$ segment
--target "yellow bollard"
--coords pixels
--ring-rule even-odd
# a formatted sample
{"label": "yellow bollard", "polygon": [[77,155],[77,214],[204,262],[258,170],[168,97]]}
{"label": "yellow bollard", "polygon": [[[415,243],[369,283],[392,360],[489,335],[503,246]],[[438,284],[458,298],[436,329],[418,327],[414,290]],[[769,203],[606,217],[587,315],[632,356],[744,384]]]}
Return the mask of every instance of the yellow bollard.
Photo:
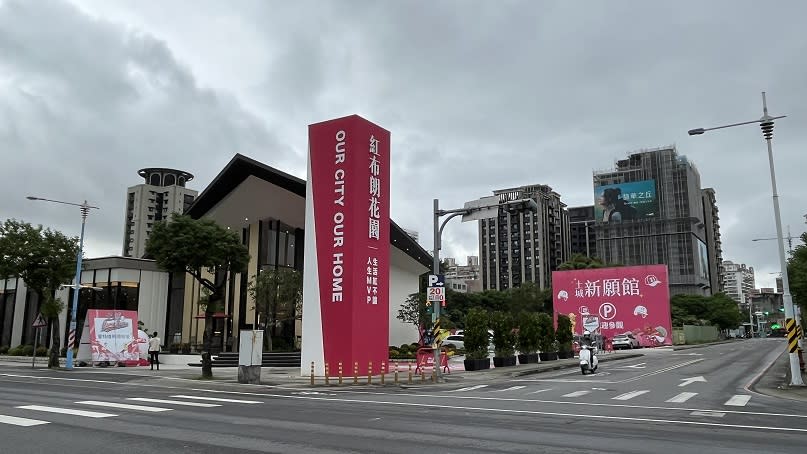
{"label": "yellow bollard", "polygon": [[409,365],[408,380],[409,385],[410,384],[414,383],[413,382],[412,365],[410,361]]}
{"label": "yellow bollard", "polygon": [[425,383],[425,371],[422,367],[421,370],[421,383]]}
{"label": "yellow bollard", "polygon": [[343,364],[340,360],[338,363],[338,384],[341,385],[343,384]]}
{"label": "yellow bollard", "polygon": [[434,369],[432,370],[431,379],[432,383],[436,383],[436,369]]}
{"label": "yellow bollard", "polygon": [[326,362],[324,366],[325,366],[325,385],[328,386],[329,386],[329,364]]}
{"label": "yellow bollard", "polygon": [[395,363],[394,380],[394,384],[396,384],[396,386],[399,382],[399,365],[397,361]]}
{"label": "yellow bollard", "polygon": [[310,385],[313,386],[314,386],[315,382],[314,371],[314,363],[312,360],[310,368]]}
{"label": "yellow bollard", "polygon": [[386,363],[382,361],[381,366],[381,385],[385,385],[385,379],[386,367]]}
{"label": "yellow bollard", "polygon": [[353,384],[358,384],[358,362],[354,362],[354,367]]}
{"label": "yellow bollard", "polygon": [[368,366],[367,385],[372,384],[372,373],[373,371],[372,366],[372,362],[371,360],[368,364]]}

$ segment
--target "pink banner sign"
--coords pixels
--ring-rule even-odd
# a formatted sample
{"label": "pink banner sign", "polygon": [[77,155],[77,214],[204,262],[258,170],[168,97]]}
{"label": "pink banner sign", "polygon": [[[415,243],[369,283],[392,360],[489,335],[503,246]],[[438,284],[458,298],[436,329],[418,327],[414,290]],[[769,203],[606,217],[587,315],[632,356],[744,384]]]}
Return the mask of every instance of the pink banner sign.
{"label": "pink banner sign", "polygon": [[101,310],[90,309],[88,313],[90,341],[93,362],[138,362],[140,357],[139,346],[139,339],[137,333],[137,311]]}
{"label": "pink banner sign", "polygon": [[380,373],[382,362],[388,361],[390,248],[390,132],[356,115],[309,125],[309,174],[306,219],[303,336],[303,367],[314,361],[318,375],[323,364],[329,364],[331,376],[337,373],[337,364],[342,363],[350,370],[357,365],[360,374],[365,375],[372,363],[372,374]]}
{"label": "pink banner sign", "polygon": [[581,335],[585,330],[602,335],[609,339],[618,334],[631,333],[639,340],[640,345],[647,347],[666,345],[672,345],[672,333],[668,276],[666,265],[649,265],[562,271],[555,271],[552,275],[555,316],[562,314],[570,317],[574,334]]}

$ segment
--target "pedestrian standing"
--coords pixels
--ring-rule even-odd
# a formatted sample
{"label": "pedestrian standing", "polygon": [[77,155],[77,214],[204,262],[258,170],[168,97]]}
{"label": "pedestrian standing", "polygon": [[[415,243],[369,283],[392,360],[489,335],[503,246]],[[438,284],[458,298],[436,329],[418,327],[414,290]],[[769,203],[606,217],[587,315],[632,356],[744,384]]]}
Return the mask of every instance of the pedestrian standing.
{"label": "pedestrian standing", "polygon": [[148,345],[149,360],[151,365],[151,370],[153,370],[156,363],[158,372],[159,370],[159,355],[161,347],[161,340],[158,336],[158,333],[155,331],[152,336],[149,340]]}

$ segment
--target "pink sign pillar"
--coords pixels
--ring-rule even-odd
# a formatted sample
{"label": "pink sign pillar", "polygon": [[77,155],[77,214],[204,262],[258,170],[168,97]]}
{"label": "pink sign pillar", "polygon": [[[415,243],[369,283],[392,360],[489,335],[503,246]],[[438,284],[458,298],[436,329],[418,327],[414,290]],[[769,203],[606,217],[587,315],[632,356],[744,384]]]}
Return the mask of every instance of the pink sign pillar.
{"label": "pink sign pillar", "polygon": [[[388,362],[390,250],[390,132],[356,115],[309,125],[308,178],[306,192],[306,203],[301,374],[308,375],[313,361],[316,375],[323,376],[327,362],[330,376],[336,376],[341,362],[345,376],[351,376],[357,363],[360,375],[380,374],[381,362]],[[372,371],[367,370],[372,361]]]}

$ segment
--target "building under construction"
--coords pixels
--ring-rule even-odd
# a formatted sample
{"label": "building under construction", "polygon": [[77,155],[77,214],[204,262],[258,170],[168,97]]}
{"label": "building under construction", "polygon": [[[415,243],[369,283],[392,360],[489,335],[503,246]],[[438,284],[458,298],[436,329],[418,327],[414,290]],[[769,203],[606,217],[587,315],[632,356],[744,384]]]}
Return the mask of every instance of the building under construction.
{"label": "building under construction", "polygon": [[667,264],[671,294],[711,295],[720,291],[720,267],[722,263],[717,209],[713,189],[701,189],[698,169],[684,156],[678,154],[674,146],[644,150],[631,154],[625,159],[617,161],[613,170],[594,172],[596,249],[599,257],[608,264],[638,265]]}

